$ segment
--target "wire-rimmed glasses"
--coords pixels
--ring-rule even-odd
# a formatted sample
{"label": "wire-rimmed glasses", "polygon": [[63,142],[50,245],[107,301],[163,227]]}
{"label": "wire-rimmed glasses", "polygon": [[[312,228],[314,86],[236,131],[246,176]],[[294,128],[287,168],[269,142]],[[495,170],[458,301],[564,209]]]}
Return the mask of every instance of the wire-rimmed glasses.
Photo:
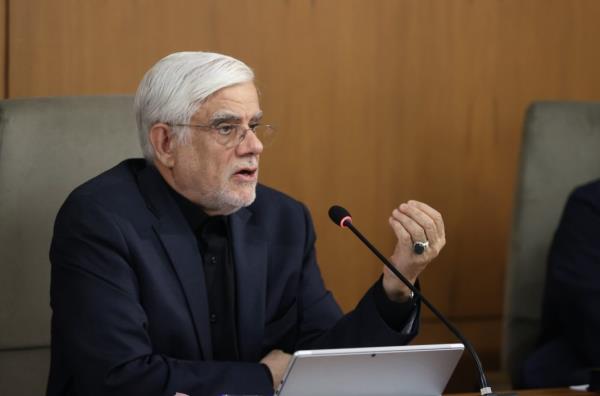
{"label": "wire-rimmed glasses", "polygon": [[223,124],[213,125],[191,124],[167,124],[171,126],[196,128],[212,132],[211,135],[216,141],[218,143],[228,148],[232,148],[238,146],[245,138],[249,130],[253,132],[265,147],[272,143],[276,130],[272,125],[254,124],[247,127],[241,124]]}

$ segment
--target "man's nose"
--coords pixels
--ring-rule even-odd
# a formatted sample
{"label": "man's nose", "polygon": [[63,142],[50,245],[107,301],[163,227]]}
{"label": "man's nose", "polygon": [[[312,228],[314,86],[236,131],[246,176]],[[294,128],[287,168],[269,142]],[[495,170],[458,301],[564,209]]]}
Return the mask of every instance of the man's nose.
{"label": "man's nose", "polygon": [[262,153],[264,147],[262,143],[256,134],[251,130],[247,130],[245,137],[239,144],[236,149],[239,155],[254,154],[256,155]]}

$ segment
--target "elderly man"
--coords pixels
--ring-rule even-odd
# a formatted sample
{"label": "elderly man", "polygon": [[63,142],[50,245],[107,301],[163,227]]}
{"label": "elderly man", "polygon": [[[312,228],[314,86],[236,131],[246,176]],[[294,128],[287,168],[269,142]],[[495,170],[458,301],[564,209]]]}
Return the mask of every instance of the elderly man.
{"label": "elderly man", "polygon": [[[308,210],[298,201],[257,183],[260,153],[274,129],[261,123],[262,115],[252,70],[240,61],[221,54],[190,52],[173,54],[159,61],[143,78],[134,102],[145,159],[129,159],[77,188],[68,198],[57,216],[51,249],[52,361],[47,395],[160,395],[270,394],[280,381],[292,351],[304,349],[406,344],[417,332],[419,306],[406,287],[385,271],[352,312],[344,316],[324,286],[315,257],[315,235]],[[388,221],[398,241],[390,260],[413,282],[445,244],[443,221],[439,213],[423,203],[410,201],[394,209]],[[413,242],[430,242],[423,255],[413,253]]]}

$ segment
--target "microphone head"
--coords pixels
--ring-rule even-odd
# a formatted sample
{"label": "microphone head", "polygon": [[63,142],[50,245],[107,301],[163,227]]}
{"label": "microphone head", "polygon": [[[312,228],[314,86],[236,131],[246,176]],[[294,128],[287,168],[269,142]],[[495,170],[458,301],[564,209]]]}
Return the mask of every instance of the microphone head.
{"label": "microphone head", "polygon": [[341,226],[339,227],[345,228],[347,223],[352,223],[352,219],[350,213],[344,208],[340,206],[335,205],[329,208],[328,214],[330,218],[335,224]]}

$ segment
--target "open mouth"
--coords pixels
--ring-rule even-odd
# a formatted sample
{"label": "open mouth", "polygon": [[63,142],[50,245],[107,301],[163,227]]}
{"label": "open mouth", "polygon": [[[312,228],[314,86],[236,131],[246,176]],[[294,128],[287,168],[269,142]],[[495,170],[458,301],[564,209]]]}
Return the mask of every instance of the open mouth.
{"label": "open mouth", "polygon": [[238,175],[245,178],[254,178],[257,173],[257,168],[244,168],[239,170],[233,175]]}

